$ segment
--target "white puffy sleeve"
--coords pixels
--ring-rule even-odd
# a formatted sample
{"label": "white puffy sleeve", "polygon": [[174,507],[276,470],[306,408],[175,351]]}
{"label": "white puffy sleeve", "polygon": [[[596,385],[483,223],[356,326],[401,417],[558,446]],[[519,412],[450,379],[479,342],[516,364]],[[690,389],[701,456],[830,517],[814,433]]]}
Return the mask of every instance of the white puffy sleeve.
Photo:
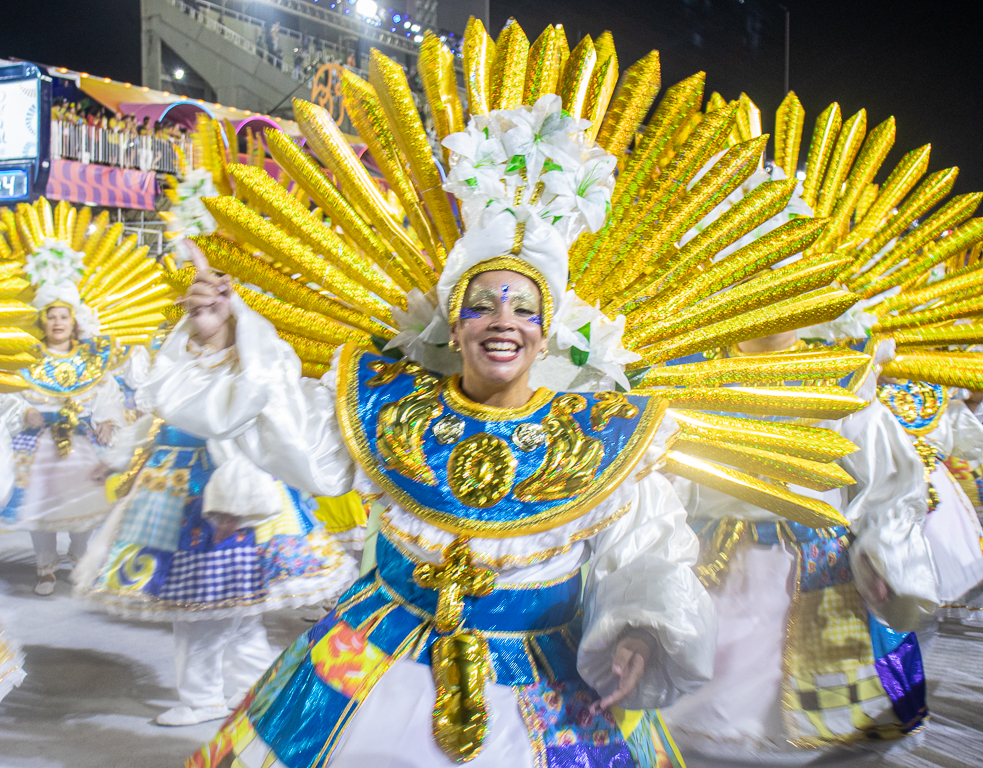
{"label": "white puffy sleeve", "polygon": [[627,709],[648,709],[670,705],[679,695],[694,691],[712,677],[717,631],[716,615],[712,601],[693,571],[699,552],[699,541],[686,522],[686,512],[667,479],[655,471],[636,483],[629,512],[592,540],[593,553],[584,593],[584,632],[578,652],[578,668],[585,681],[604,697],[615,691],[620,683],[611,668],[616,646],[627,629],[640,629],[648,636],[651,653],[638,689],[619,705]]}
{"label": "white puffy sleeve", "polygon": [[218,465],[206,485],[203,496],[203,513],[207,515],[213,513],[222,513],[236,516],[242,520],[242,525],[257,525],[278,515],[283,507],[283,498],[274,477],[262,470],[246,458],[233,440],[208,440],[208,454]]}
{"label": "white puffy sleeve", "polygon": [[6,430],[11,438],[21,433],[24,428],[23,416],[32,406],[22,395],[15,393],[0,395],[0,427]]}
{"label": "white puffy sleeve", "polygon": [[971,462],[976,466],[983,458],[983,426],[966,404],[961,400],[951,400],[948,405],[939,427],[944,427],[948,434],[947,445],[942,448],[946,454],[961,460]]}
{"label": "white puffy sleeve", "polygon": [[151,359],[148,349],[144,346],[136,346],[131,351],[127,362],[123,378],[127,386],[135,391],[135,400],[137,410],[143,413],[150,413],[153,409],[153,403],[143,386],[148,379],[151,365]]}
{"label": "white puffy sleeve", "polygon": [[928,545],[923,534],[923,525],[927,512],[927,486],[921,461],[907,436],[887,408],[875,399],[868,407],[844,420],[841,434],[858,446],[858,451],[840,460],[843,467],[857,482],[848,491],[849,499],[844,513],[856,538],[850,550],[852,559],[864,552],[890,589],[889,599],[883,607],[876,609],[871,598],[871,586],[864,582],[858,569],[854,568],[856,584],[871,611],[895,630],[910,631],[918,629],[938,607],[938,587]]}
{"label": "white puffy sleeve", "polygon": [[121,388],[112,373],[106,373],[101,382],[97,385],[95,396],[91,402],[91,420],[94,427],[106,422],[110,422],[117,427],[122,427],[127,424],[125,412],[125,402]]}
{"label": "white puffy sleeve", "polygon": [[198,354],[190,342],[185,321],[180,322],[157,354],[146,387],[159,416],[172,425],[206,439],[235,439],[246,457],[262,469],[289,484],[318,496],[340,496],[351,489],[355,467],[340,435],[335,412],[335,365],[323,383],[302,377],[300,361],[288,344],[280,340],[273,325],[233,296],[232,305],[236,320],[235,347],[221,352]]}

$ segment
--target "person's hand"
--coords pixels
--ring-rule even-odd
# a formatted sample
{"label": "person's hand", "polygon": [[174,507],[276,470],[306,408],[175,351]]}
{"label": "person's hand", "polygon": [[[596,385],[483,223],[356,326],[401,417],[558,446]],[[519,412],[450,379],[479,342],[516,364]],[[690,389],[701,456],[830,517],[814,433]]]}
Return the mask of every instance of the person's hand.
{"label": "person's hand", "polygon": [[99,445],[106,446],[112,442],[115,426],[112,422],[107,421],[96,425],[94,429],[96,440]]}
{"label": "person's hand", "polygon": [[631,694],[635,690],[642,678],[650,652],[649,645],[640,635],[637,631],[632,631],[618,642],[612,664],[612,672],[619,677],[619,686],[613,693],[594,703],[591,708],[595,713],[617,704]]}
{"label": "person's hand", "polygon": [[209,517],[213,525],[213,534],[212,541],[216,545],[237,532],[240,524],[239,518],[234,515],[223,513],[211,513]]}
{"label": "person's hand", "polygon": [[102,483],[112,474],[112,470],[107,466],[100,463],[96,467],[89,475],[90,480],[95,483]]}
{"label": "person's hand", "polygon": [[45,422],[43,414],[38,410],[34,408],[30,408],[24,413],[23,420],[25,429],[32,430],[39,430],[44,427]]}
{"label": "person's hand", "polygon": [[892,595],[891,589],[875,568],[869,557],[865,552],[861,552],[859,556],[851,560],[851,564],[856,573],[858,583],[864,586],[864,598],[870,605],[875,610],[883,607]]}
{"label": "person's hand", "polygon": [[196,245],[189,241],[184,244],[190,251],[197,274],[195,280],[189,288],[183,300],[185,310],[191,321],[193,339],[202,346],[210,346],[216,349],[224,349],[232,345],[233,339],[231,327],[231,282],[228,275],[219,278],[212,272],[204,255]]}

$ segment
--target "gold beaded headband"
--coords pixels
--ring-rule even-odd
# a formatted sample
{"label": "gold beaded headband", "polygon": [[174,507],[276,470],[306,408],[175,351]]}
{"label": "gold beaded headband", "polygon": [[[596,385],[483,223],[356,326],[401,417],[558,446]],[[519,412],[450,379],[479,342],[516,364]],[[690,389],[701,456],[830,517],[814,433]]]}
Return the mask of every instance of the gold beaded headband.
{"label": "gold beaded headband", "polygon": [[448,312],[450,325],[454,325],[459,319],[466,289],[472,279],[477,275],[487,272],[500,270],[516,272],[532,280],[540,290],[542,305],[542,326],[544,335],[548,335],[554,309],[554,301],[547,282],[541,272],[524,260],[511,256],[500,256],[480,262],[467,270],[450,292]]}

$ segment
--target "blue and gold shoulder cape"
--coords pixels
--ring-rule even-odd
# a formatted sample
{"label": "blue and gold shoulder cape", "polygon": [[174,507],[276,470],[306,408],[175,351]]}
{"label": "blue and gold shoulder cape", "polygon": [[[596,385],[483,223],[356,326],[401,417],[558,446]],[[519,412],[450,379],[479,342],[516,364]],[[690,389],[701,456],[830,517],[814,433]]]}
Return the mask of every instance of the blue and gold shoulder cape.
{"label": "blue and gold shoulder cape", "polygon": [[645,451],[663,418],[666,402],[617,392],[557,393],[540,388],[526,405],[517,409],[494,408],[475,403],[463,396],[458,376],[441,377],[408,360],[395,361],[350,344],[342,350],[339,367],[337,411],[344,439],[367,474],[396,502],[430,524],[457,535],[502,538],[532,534],[560,526],[589,512],[625,480]]}
{"label": "blue and gold shoulder cape", "polygon": [[30,388],[46,396],[67,398],[83,394],[98,385],[105,372],[116,365],[117,347],[110,337],[96,336],[89,339],[73,342],[70,352],[61,353],[44,348],[45,357],[30,368],[22,369],[18,372]]}

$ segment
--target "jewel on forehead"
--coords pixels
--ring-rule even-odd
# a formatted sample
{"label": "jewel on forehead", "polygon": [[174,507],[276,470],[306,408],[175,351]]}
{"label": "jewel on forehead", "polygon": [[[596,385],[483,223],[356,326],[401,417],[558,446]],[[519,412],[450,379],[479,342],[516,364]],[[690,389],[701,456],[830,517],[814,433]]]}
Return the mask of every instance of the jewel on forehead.
{"label": "jewel on forehead", "polygon": [[501,301],[504,305],[508,299],[509,285],[503,284],[501,287],[502,291],[501,296]]}

